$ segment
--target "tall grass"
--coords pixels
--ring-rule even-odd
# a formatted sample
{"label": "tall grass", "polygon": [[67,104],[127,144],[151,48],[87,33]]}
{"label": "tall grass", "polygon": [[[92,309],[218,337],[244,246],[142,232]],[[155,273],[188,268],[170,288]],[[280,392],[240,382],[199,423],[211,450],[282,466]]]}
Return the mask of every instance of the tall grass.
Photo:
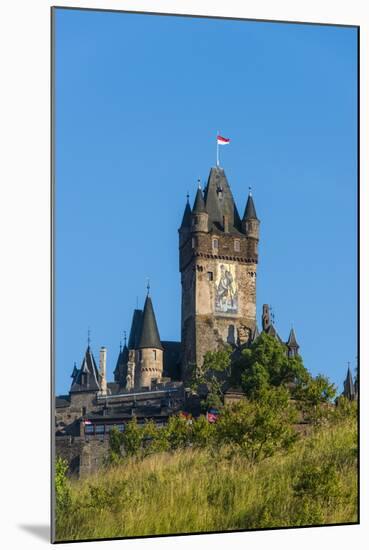
{"label": "tall grass", "polygon": [[337,425],[317,430],[307,437],[302,439],[286,454],[278,454],[253,466],[239,455],[227,460],[221,452],[212,454],[205,450],[189,449],[151,455],[142,460],[132,458],[117,466],[108,468],[84,480],[71,482],[69,508],[58,515],[56,528],[57,540],[69,540],[216,531],[357,522],[357,467],[356,422],[352,419],[347,419]]}

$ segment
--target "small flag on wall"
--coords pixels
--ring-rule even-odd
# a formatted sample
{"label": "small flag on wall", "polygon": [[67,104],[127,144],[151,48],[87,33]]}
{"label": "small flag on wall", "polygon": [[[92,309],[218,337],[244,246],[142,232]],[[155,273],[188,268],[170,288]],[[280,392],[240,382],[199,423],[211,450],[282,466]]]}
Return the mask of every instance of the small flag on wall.
{"label": "small flag on wall", "polygon": [[217,135],[217,144],[220,145],[225,145],[230,143],[230,139],[222,137],[223,136]]}

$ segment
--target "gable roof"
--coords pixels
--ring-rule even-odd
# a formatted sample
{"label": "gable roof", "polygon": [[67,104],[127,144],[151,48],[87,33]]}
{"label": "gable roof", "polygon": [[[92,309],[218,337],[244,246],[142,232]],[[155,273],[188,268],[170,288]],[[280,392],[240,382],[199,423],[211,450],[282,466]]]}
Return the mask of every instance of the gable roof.
{"label": "gable roof", "polygon": [[241,220],[225,173],[223,169],[218,167],[211,168],[205,192],[205,204],[209,217],[209,231],[215,227],[221,230],[223,229],[223,216],[228,217],[229,229],[229,233],[237,233],[241,232]]}

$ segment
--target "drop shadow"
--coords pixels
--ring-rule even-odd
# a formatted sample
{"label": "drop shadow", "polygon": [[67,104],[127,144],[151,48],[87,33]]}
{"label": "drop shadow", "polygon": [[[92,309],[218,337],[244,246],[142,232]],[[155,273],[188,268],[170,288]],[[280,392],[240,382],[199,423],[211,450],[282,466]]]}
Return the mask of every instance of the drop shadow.
{"label": "drop shadow", "polygon": [[24,525],[19,525],[19,528],[32,534],[36,537],[47,542],[50,542],[50,526],[45,524],[41,525],[26,525],[22,524]]}

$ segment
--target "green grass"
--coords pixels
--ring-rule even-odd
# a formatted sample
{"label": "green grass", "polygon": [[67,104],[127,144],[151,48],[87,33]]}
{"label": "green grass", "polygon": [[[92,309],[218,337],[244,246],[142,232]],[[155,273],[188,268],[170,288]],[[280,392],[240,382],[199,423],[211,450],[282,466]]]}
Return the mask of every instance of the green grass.
{"label": "green grass", "polygon": [[56,533],[58,540],[70,540],[232,530],[342,523],[355,523],[357,519],[357,446],[356,423],[352,420],[346,420],[336,426],[321,429],[298,441],[288,454],[276,455],[253,466],[244,458],[236,456],[229,460],[220,453],[212,455],[207,451],[190,449],[153,455],[142,460],[130,459],[118,466],[104,470],[84,480],[71,482],[71,501],[66,510],[57,515]]}

